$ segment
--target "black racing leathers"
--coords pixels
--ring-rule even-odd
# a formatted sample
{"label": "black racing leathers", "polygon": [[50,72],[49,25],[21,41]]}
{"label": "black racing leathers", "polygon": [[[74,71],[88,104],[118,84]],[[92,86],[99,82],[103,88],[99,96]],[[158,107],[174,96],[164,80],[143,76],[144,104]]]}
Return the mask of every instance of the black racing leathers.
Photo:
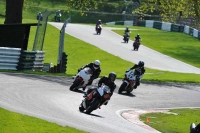
{"label": "black racing leathers", "polygon": [[143,67],[138,66],[140,65],[135,64],[134,66],[129,69],[130,70],[136,69],[135,70],[136,73],[134,74],[138,75],[136,78],[136,85],[133,87],[138,88],[136,87],[140,85],[140,80],[141,76],[145,73],[145,68]]}

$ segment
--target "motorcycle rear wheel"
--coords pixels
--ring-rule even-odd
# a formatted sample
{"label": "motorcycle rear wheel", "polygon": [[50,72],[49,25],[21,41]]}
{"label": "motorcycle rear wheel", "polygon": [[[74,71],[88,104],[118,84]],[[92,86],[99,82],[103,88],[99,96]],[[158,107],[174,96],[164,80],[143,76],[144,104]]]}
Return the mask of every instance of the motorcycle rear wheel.
{"label": "motorcycle rear wheel", "polygon": [[123,93],[121,92],[124,91],[127,85],[127,83],[125,82],[123,82],[120,87],[118,91],[118,95],[119,94]]}
{"label": "motorcycle rear wheel", "polygon": [[70,87],[71,92],[72,91],[75,91],[75,87],[79,86],[80,85],[80,81],[76,79]]}

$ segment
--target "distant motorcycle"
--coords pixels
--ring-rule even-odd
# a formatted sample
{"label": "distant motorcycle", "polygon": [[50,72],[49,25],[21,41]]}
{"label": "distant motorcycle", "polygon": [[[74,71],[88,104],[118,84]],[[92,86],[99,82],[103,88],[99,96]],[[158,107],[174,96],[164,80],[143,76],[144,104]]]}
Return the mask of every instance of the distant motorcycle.
{"label": "distant motorcycle", "polygon": [[88,95],[88,96],[83,99],[79,107],[79,111],[82,112],[84,112],[85,109],[85,113],[89,114],[93,111],[97,109],[102,105],[106,103],[110,98],[110,94],[108,94],[112,92],[110,92],[110,88],[108,86],[104,85],[102,85],[102,86],[98,88],[98,87],[91,88],[93,89],[91,91]]}
{"label": "distant motorcycle", "polygon": [[133,49],[138,51],[140,44],[140,42],[135,40],[133,43]]}
{"label": "distant motorcycle", "polygon": [[74,78],[73,84],[70,86],[70,90],[75,91],[76,91],[80,88],[82,88],[86,86],[86,85],[89,81],[93,73],[93,72],[89,67],[85,67],[87,68],[82,69]]}
{"label": "distant motorcycle", "polygon": [[61,22],[61,14],[60,13],[56,15],[55,18],[55,22]]}
{"label": "distant motorcycle", "polygon": [[102,29],[102,25],[100,24],[96,26],[96,30],[97,36],[99,34],[100,36]]}
{"label": "distant motorcycle", "polygon": [[127,43],[128,43],[129,39],[130,36],[128,32],[126,34],[125,32],[124,38],[124,42]]}
{"label": "distant motorcycle", "polygon": [[126,91],[128,93],[132,92],[134,88],[134,86],[136,83],[136,79],[139,78],[139,75],[137,71],[134,71],[134,73],[131,69],[130,71],[126,71],[125,76],[121,85],[118,91],[118,94],[120,94],[124,91]]}

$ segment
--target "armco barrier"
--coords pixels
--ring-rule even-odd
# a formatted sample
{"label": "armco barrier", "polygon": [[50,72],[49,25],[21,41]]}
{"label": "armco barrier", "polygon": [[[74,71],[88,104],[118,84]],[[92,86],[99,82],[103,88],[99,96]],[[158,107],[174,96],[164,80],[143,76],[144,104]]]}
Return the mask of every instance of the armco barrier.
{"label": "armco barrier", "polygon": [[171,27],[171,31],[175,32],[179,32],[180,30],[180,26],[176,24],[172,24]]}
{"label": "armco barrier", "polygon": [[1,47],[0,48],[0,69],[7,70],[17,70],[17,68],[21,52],[21,49],[19,48],[2,47]]}
{"label": "armco barrier", "polygon": [[153,28],[154,22],[153,20],[146,20],[146,21],[145,25],[146,23],[145,27],[152,28]]}
{"label": "armco barrier", "polygon": [[198,30],[197,29],[193,29],[193,35],[192,36],[196,38],[198,38]]}
{"label": "armco barrier", "polygon": [[190,30],[190,27],[185,25],[184,28],[184,33],[189,34]]}
{"label": "armco barrier", "polygon": [[44,53],[43,51],[22,51],[20,57],[17,69],[20,70],[24,71],[25,70],[42,70],[43,67]]}
{"label": "armco barrier", "polygon": [[146,23],[146,21],[138,21],[138,26],[141,26],[145,27]]}
{"label": "armco barrier", "polygon": [[167,31],[171,31],[171,24],[172,23],[162,22],[161,26],[161,30]]}
{"label": "armco barrier", "polygon": [[200,31],[198,31],[198,38],[200,41]]}
{"label": "armco barrier", "polygon": [[161,30],[162,24],[162,22],[158,21],[154,21],[153,28]]}

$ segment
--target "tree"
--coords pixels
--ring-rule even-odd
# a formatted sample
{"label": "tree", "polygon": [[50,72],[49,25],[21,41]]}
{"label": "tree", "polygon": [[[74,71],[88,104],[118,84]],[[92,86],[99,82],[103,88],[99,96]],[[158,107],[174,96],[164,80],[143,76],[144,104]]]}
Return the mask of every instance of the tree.
{"label": "tree", "polygon": [[101,0],[98,1],[98,2],[95,0],[66,0],[66,1],[69,7],[70,6],[72,8],[76,9],[82,12],[83,11],[88,11],[92,9],[97,9],[97,5],[103,1]]}
{"label": "tree", "polygon": [[[200,22],[200,0],[178,0],[180,1],[174,0],[147,0],[147,2],[142,2],[140,8],[134,11],[133,13],[138,12],[146,13],[151,12],[157,11],[162,18],[163,21],[172,22],[176,23],[177,18],[184,17],[182,18],[186,18],[191,17],[195,19],[195,21],[197,27],[199,23],[197,22]],[[181,15],[180,13],[181,11]]]}
{"label": "tree", "polygon": [[22,11],[24,0],[6,0],[6,16],[4,24],[5,22],[5,24],[14,23],[22,23]]}

